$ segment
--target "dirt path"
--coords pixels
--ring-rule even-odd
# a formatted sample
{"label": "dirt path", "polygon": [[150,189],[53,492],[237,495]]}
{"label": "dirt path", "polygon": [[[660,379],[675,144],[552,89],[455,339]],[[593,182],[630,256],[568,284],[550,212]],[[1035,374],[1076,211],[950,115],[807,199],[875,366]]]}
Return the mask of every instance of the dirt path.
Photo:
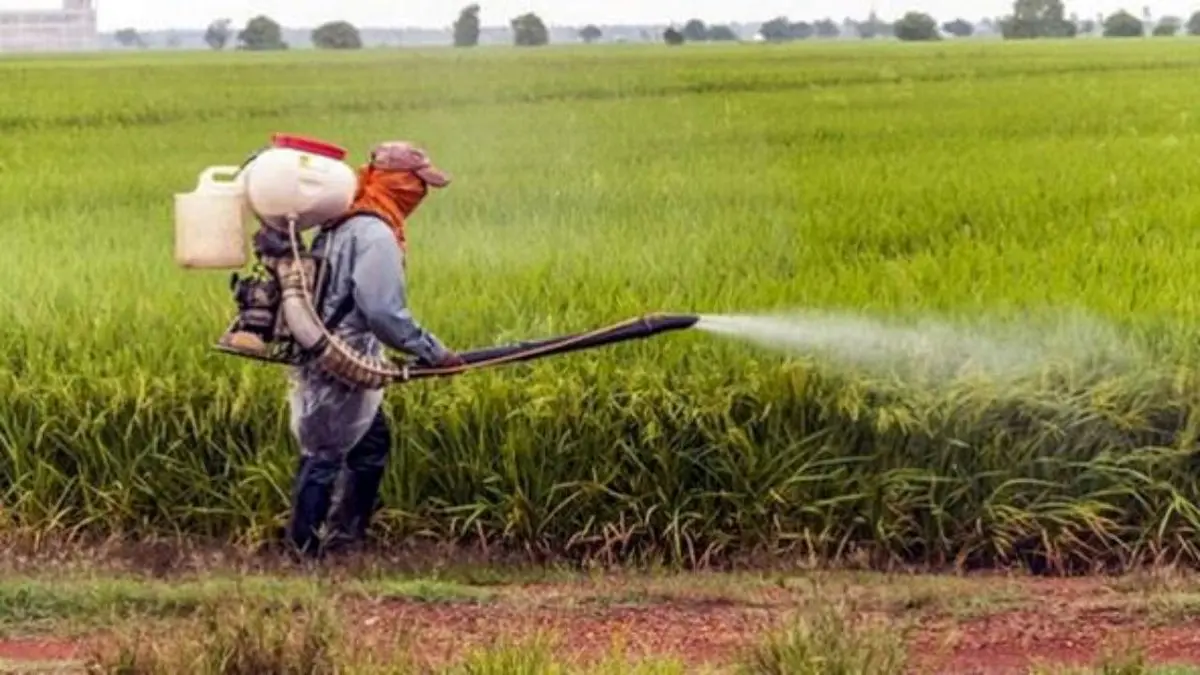
{"label": "dirt path", "polygon": [[1071,580],[1028,580],[1019,583],[1029,599],[1014,608],[981,612],[978,616],[956,620],[940,618],[925,622],[911,645],[911,654],[923,672],[970,673],[1026,673],[1036,666],[1097,666],[1104,657],[1131,658],[1140,650],[1149,664],[1200,664],[1200,611],[1194,612],[1186,589],[1115,589],[1113,585],[1091,578]]}
{"label": "dirt path", "polygon": [[498,640],[517,640],[539,634],[552,639],[559,654],[585,660],[604,658],[617,645],[628,657],[656,657],[678,658],[690,663],[723,663],[735,659],[749,637],[771,627],[776,610],[679,604],[675,603],[601,608],[551,608],[533,609],[490,605],[434,606],[407,601],[392,601],[375,606],[358,625],[388,636],[410,635],[419,662],[441,663],[458,659],[466,649],[488,646]]}
{"label": "dirt path", "polygon": [[[420,661],[431,664],[457,660],[467,649],[488,647],[498,639],[521,639],[541,633],[553,639],[558,654],[588,660],[605,656],[619,644],[628,657],[667,657],[693,664],[723,665],[737,661],[756,641],[794,615],[809,612],[835,599],[856,601],[864,614],[911,622],[914,630],[908,641],[912,673],[1028,673],[1033,665],[1096,665],[1107,649],[1128,656],[1134,647],[1143,647],[1150,662],[1200,664],[1200,594],[1193,595],[1187,588],[1124,588],[1099,580],[942,580],[925,577],[832,587],[817,595],[803,583],[792,586],[721,584],[683,576],[667,584],[612,581],[501,587],[495,597],[473,601],[433,601],[388,597],[344,599],[345,633],[380,648],[405,644]],[[0,667],[6,662],[62,661],[84,655],[84,645],[49,639],[0,640]]]}
{"label": "dirt path", "polygon": [[[643,604],[603,606],[580,596],[575,604],[560,602],[572,594],[559,592],[559,603],[530,601],[533,607],[501,604],[431,605],[408,601],[388,601],[358,609],[362,628],[395,635],[407,633],[418,637],[422,656],[433,662],[456,658],[466,647],[485,646],[494,640],[547,632],[557,637],[561,652],[586,659],[603,657],[614,644],[622,644],[627,655],[671,657],[693,664],[724,665],[736,660],[769,630],[785,625],[788,618],[814,607],[814,599],[778,592],[737,599],[663,598]],[[1140,601],[1105,590],[1098,582],[1061,581],[1017,584],[1029,592],[1033,607],[1014,609],[979,607],[967,616],[948,616],[936,608],[911,613],[916,625],[908,642],[912,673],[1026,673],[1036,665],[1095,666],[1107,652],[1126,657],[1137,647],[1144,648],[1149,662],[1200,665],[1200,619],[1171,620],[1140,607]]]}
{"label": "dirt path", "polygon": [[1099,615],[1062,622],[1052,615],[1014,611],[943,631],[927,631],[915,642],[913,652],[920,665],[938,673],[1027,673],[1033,666],[1097,666],[1106,653],[1120,657],[1129,655],[1120,645],[1127,644],[1143,649],[1147,663],[1200,665],[1200,625],[1150,628],[1137,626],[1127,621]]}
{"label": "dirt path", "polygon": [[0,640],[0,673],[30,675],[48,675],[52,673],[80,673],[79,662],[82,645],[71,641],[47,638],[45,639],[20,639]]}
{"label": "dirt path", "polygon": [[36,661],[67,661],[78,657],[80,645],[74,641],[49,638],[37,638],[35,639],[18,639],[0,640],[0,665],[5,662]]}

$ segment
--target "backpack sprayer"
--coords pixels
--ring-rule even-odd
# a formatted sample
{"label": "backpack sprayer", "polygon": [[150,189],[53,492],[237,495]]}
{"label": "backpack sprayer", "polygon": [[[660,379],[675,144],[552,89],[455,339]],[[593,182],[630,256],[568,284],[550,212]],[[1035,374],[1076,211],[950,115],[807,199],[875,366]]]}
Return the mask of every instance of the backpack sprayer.
{"label": "backpack sprayer", "polygon": [[[304,137],[275,134],[270,145],[240,166],[212,166],[201,173],[195,191],[175,195],[175,255],[177,264],[186,269],[243,269],[249,261],[248,231],[257,224],[259,228],[253,237],[254,273],[244,277],[234,272],[229,283],[239,312],[214,346],[220,352],[271,363],[294,366],[313,364],[336,379],[352,386],[376,389],[417,379],[449,376],[476,369],[529,360],[646,337],[666,331],[690,328],[700,319],[694,315],[652,314],[586,332],[458,353],[464,364],[451,367],[374,357],[360,353],[332,332],[320,317],[314,297],[326,272],[325,261],[307,249],[299,237],[307,230],[334,225],[348,213],[358,187],[358,176],[345,161],[345,149]],[[286,234],[286,245],[273,235]],[[215,180],[223,174],[232,180]]]}

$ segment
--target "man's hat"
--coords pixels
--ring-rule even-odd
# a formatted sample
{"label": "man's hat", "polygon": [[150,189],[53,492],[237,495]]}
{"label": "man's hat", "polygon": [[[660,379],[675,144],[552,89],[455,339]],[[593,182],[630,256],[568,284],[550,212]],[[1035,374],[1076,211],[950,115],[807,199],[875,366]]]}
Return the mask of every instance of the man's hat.
{"label": "man's hat", "polygon": [[371,166],[383,170],[412,171],[428,184],[437,188],[443,188],[451,182],[451,178],[432,163],[425,151],[408,142],[402,141],[390,141],[377,144],[370,153]]}

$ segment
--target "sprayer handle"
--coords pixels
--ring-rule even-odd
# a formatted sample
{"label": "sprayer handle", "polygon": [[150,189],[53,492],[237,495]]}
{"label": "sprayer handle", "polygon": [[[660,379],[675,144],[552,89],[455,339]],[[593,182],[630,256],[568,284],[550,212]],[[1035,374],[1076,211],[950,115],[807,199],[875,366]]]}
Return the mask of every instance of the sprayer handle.
{"label": "sprayer handle", "polygon": [[197,185],[197,191],[200,191],[207,187],[218,186],[222,183],[213,179],[217,176],[227,176],[235,180],[223,182],[227,185],[236,185],[240,168],[235,166],[225,166],[211,166],[202,171],[198,178]]}

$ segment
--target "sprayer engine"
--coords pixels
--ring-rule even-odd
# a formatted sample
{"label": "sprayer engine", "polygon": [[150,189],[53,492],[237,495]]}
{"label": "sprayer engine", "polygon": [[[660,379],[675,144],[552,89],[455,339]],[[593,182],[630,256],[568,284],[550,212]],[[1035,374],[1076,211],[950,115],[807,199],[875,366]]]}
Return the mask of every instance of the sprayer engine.
{"label": "sprayer engine", "polygon": [[239,311],[233,329],[234,335],[248,333],[261,341],[263,345],[274,342],[276,332],[279,327],[279,317],[278,312],[282,295],[277,278],[272,274],[260,274],[253,277],[242,277],[235,272],[231,277],[230,287]]}
{"label": "sprayer engine", "polygon": [[229,288],[237,310],[234,320],[218,341],[217,348],[227,352],[260,360],[299,366],[303,354],[291,336],[282,311],[284,293],[279,272],[280,262],[299,260],[308,266],[310,280],[318,276],[320,265],[304,250],[299,251],[299,259],[271,228],[262,227],[254,237],[254,253],[257,263],[251,271],[244,274],[235,271],[230,275]]}

